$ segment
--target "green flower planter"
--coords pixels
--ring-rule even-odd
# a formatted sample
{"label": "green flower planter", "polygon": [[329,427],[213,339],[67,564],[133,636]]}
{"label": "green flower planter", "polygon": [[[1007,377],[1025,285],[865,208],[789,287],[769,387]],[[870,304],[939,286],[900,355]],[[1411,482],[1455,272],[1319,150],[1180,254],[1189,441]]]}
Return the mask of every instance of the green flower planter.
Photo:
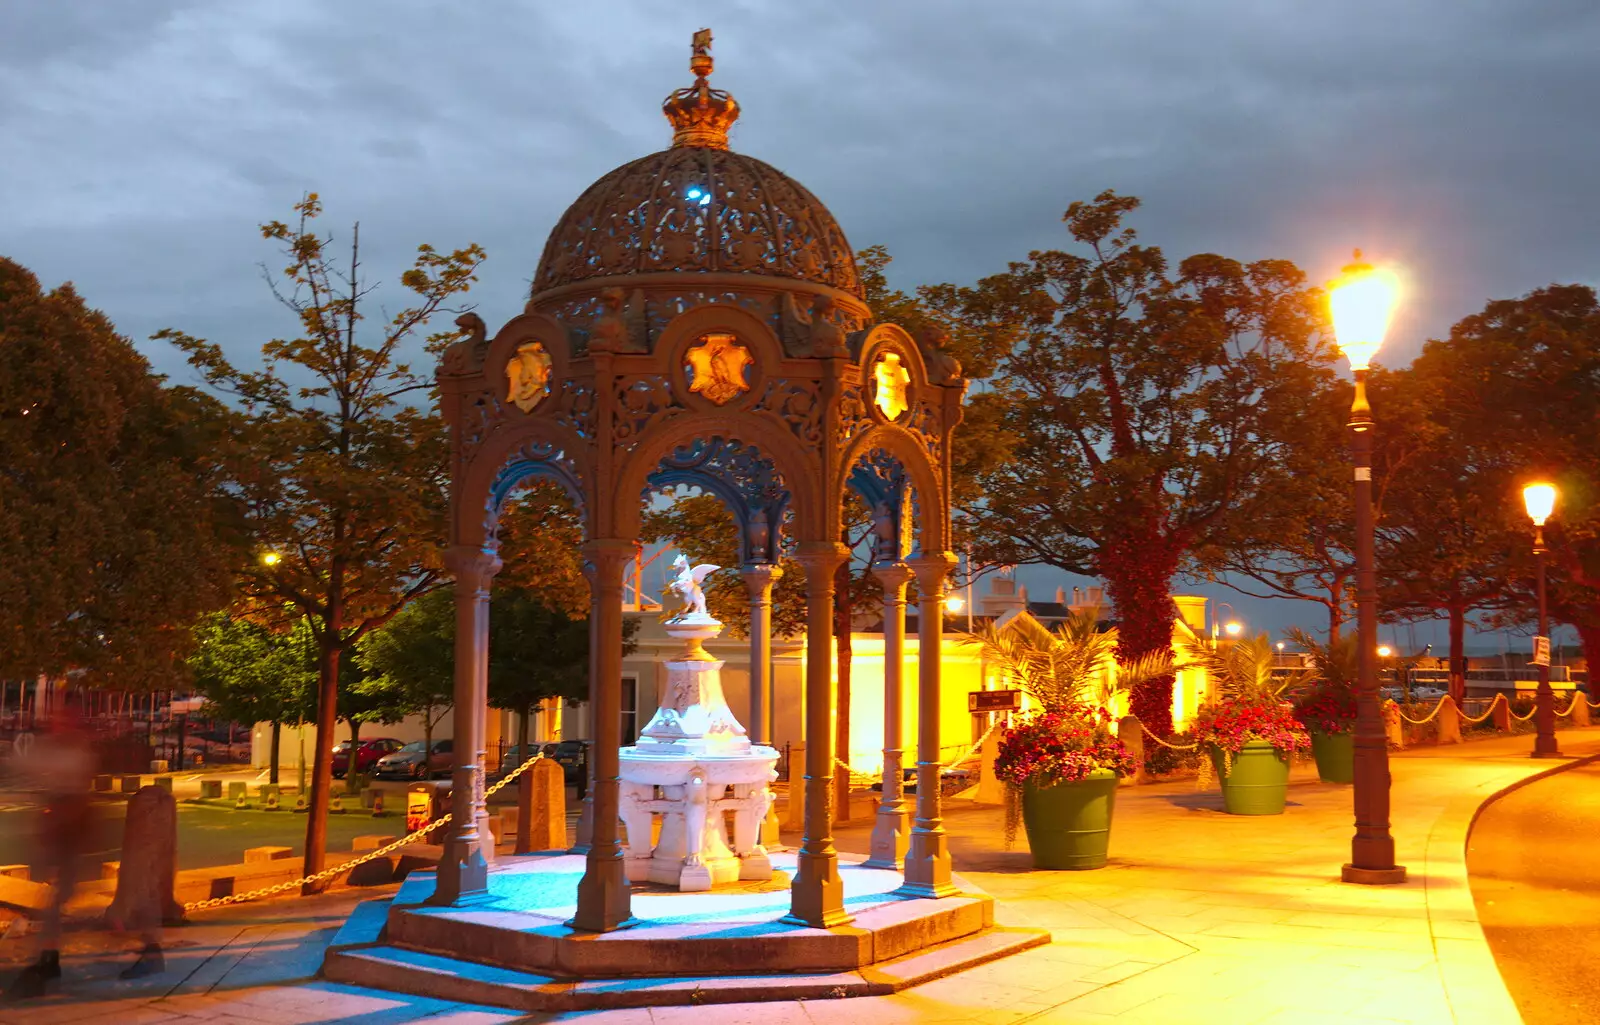
{"label": "green flower planter", "polygon": [[1346,784],[1354,783],[1354,759],[1353,732],[1330,734],[1310,731],[1312,749],[1320,779],[1324,782]]}
{"label": "green flower planter", "polygon": [[1210,755],[1222,787],[1225,809],[1229,814],[1246,815],[1282,814],[1285,810],[1289,768],[1289,761],[1266,741],[1246,741],[1243,749],[1232,757],[1232,770],[1224,773],[1224,752],[1213,744]]}
{"label": "green flower planter", "polygon": [[1022,797],[1023,822],[1035,868],[1050,870],[1083,870],[1103,867],[1107,862],[1110,829],[1118,778],[1111,769],[1096,769],[1083,781],[1061,783],[1042,788],[1026,784]]}

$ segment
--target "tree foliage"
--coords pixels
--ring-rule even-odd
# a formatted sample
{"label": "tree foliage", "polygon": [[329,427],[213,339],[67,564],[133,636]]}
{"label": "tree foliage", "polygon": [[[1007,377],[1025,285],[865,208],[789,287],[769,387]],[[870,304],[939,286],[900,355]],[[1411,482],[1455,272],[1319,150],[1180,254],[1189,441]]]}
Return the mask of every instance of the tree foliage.
{"label": "tree foliage", "polygon": [[135,690],[174,686],[191,643],[189,625],[198,615],[225,605],[240,541],[237,507],[223,491],[219,454],[227,450],[231,419],[218,403],[188,388],[168,387],[103,314],[88,307],[69,283],[45,293],[32,272],[0,257],[0,679],[77,671],[82,682]]}
{"label": "tree foliage", "polygon": [[[274,221],[261,226],[262,237],[284,245],[286,289],[267,276],[275,294],[296,319],[298,336],[264,343],[260,370],[235,367],[219,345],[168,328],[156,335],[178,346],[211,387],[231,397],[242,413],[236,457],[229,470],[246,503],[250,526],[262,546],[280,556],[276,564],[253,563],[240,581],[248,614],[272,620],[288,608],[308,620],[320,654],[317,742],[305,860],[308,874],[323,868],[326,806],[341,657],[363,637],[442,582],[441,551],[447,507],[445,430],[430,401],[433,383],[411,368],[407,346],[449,302],[469,289],[485,253],[475,244],[446,254],[424,244],[399,281],[418,298],[370,333],[360,331],[372,290],[360,276],[359,229],[352,236],[348,272],[336,267],[332,241],[313,230],[322,205],[314,192],[295,205],[296,226]],[[454,334],[436,334],[427,338],[426,351],[438,352]]]}
{"label": "tree foliage", "polygon": [[316,650],[308,624],[301,622],[286,631],[275,631],[261,624],[219,612],[204,616],[194,627],[196,643],[187,661],[193,687],[205,697],[218,718],[241,724],[305,722],[314,718],[316,698]]}
{"label": "tree foliage", "polygon": [[[1240,522],[1265,514],[1285,482],[1284,455],[1298,433],[1307,398],[1331,375],[1332,349],[1325,341],[1320,296],[1294,264],[1276,259],[1245,264],[1211,254],[1192,255],[1173,268],[1159,248],[1141,245],[1125,221],[1139,201],[1108,192],[1070,207],[1063,218],[1079,252],[1042,251],[959,293],[963,316],[1009,347],[1000,356],[991,389],[973,398],[973,407],[992,406],[1011,447],[1009,458],[978,473],[984,501],[973,508],[980,551],[989,563],[1036,563],[1104,579],[1119,616],[1119,661],[1169,653],[1173,620],[1170,581],[1185,566],[1195,567]],[[1133,709],[1156,733],[1170,732],[1170,676],[1134,691]]]}

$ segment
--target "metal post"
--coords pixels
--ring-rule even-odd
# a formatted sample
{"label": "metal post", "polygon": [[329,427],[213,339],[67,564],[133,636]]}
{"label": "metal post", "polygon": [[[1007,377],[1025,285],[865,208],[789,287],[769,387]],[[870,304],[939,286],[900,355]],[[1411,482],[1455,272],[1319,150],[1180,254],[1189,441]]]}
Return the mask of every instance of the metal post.
{"label": "metal post", "polygon": [[909,814],[904,801],[902,764],[904,737],[902,708],[906,598],[905,589],[913,573],[904,563],[874,564],[872,571],[883,587],[884,683],[884,740],[881,782],[882,791],[870,840],[867,867],[898,869],[906,853],[910,831]]}
{"label": "metal post", "polygon": [[1371,470],[1373,420],[1365,392],[1366,370],[1355,370],[1355,397],[1349,423],[1354,461],[1354,493],[1356,537],[1358,646],[1359,666],[1357,696],[1358,714],[1355,732],[1354,801],[1356,832],[1352,842],[1352,861],[1342,867],[1342,880],[1363,884],[1391,884],[1405,882],[1406,869],[1394,863],[1394,841],[1390,833],[1390,779],[1386,733],[1380,710],[1376,666],[1377,624],[1377,586],[1375,565]]}
{"label": "metal post", "polygon": [[[1532,756],[1538,758],[1552,758],[1561,756],[1555,735],[1554,697],[1550,684],[1549,657],[1538,666],[1538,680],[1535,718],[1537,731]],[[1541,527],[1537,526],[1534,551],[1537,568],[1538,626],[1538,637],[1549,639],[1546,594],[1546,548]]]}
{"label": "metal post", "polygon": [[957,560],[949,552],[940,552],[909,560],[919,586],[919,666],[917,790],[915,820],[905,861],[905,883],[900,892],[913,896],[935,898],[954,895],[948,838],[942,824],[940,737],[942,642],[946,579]]}

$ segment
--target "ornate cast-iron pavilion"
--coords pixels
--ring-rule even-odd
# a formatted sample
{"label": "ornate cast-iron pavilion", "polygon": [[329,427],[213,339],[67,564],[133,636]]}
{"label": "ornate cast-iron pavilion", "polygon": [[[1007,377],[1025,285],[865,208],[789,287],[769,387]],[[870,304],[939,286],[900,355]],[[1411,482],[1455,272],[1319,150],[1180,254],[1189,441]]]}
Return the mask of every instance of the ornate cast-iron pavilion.
{"label": "ornate cast-iron pavilion", "polygon": [[[608,172],[581,195],[551,232],[524,311],[491,337],[475,313],[458,320],[467,336],[446,351],[437,374],[452,440],[450,569],[455,577],[457,612],[455,708],[476,710],[457,719],[452,818],[433,902],[459,905],[486,891],[484,748],[490,585],[499,567],[496,532],[500,508],[518,485],[535,475],[559,482],[582,515],[591,604],[592,809],[578,841],[588,847],[572,927],[610,931],[633,921],[617,821],[623,573],[634,553],[644,503],[656,489],[691,484],[719,497],[738,524],[752,611],[752,733],[768,741],[769,610],[780,551],[791,552],[804,569],[807,595],[804,836],[791,889],[791,921],[823,929],[849,922],[831,829],[829,790],[834,767],[831,632],[835,571],[850,553],[839,540],[845,488],[859,492],[877,519],[873,572],[883,585],[887,645],[885,789],[873,843],[873,862],[891,867],[904,854],[905,894],[940,898],[953,892],[938,780],[941,633],[950,544],[950,448],[967,383],[935,334],[916,339],[894,324],[873,324],[846,238],[827,209],[799,183],[759,160],[730,151],[727,135],[740,110],[732,96],[711,86],[710,32],[695,35],[690,66],[696,80],[662,104],[674,131],[671,147]],[[901,791],[899,701],[907,583],[915,575],[920,599],[918,786],[908,848]]]}

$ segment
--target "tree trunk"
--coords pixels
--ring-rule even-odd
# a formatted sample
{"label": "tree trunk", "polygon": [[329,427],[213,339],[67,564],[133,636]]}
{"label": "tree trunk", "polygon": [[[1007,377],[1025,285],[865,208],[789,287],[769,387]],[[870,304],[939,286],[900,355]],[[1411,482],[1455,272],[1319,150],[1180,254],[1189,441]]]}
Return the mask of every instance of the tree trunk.
{"label": "tree trunk", "polygon": [[[1179,548],[1153,530],[1132,533],[1102,546],[1098,560],[1100,572],[1115,608],[1118,636],[1115,654],[1118,662],[1125,664],[1146,656],[1171,656],[1175,607],[1168,588],[1179,563]],[[1172,697],[1174,676],[1168,675],[1136,687],[1130,696],[1130,709],[1153,734],[1164,737],[1172,734]]]}
{"label": "tree trunk", "polygon": [[271,723],[269,769],[269,785],[279,785],[279,765],[281,750],[281,723],[275,721]]}
{"label": "tree trunk", "polygon": [[[303,868],[303,875],[311,875],[323,871],[326,860],[327,819],[332,780],[331,759],[337,719],[337,689],[340,654],[337,638],[341,628],[342,609],[337,609],[333,617],[332,636],[319,643],[318,660],[319,692],[312,777],[310,787]],[[323,883],[303,886],[303,893],[308,895],[320,892],[327,886]]]}
{"label": "tree trunk", "polygon": [[1330,647],[1337,645],[1345,618],[1342,604],[1336,594],[1334,600],[1328,604],[1328,643]]}
{"label": "tree trunk", "polygon": [[[847,557],[836,570],[834,608],[835,614],[834,631],[837,648],[837,676],[835,738],[835,755],[839,762],[848,764],[850,753],[850,721],[853,612],[850,593],[850,561]],[[850,818],[850,772],[836,764],[833,768],[834,777],[833,800],[834,805],[833,822],[847,822]]]}
{"label": "tree trunk", "polygon": [[424,708],[424,749],[425,759],[423,763],[427,764],[427,756],[431,754],[432,748],[432,740],[435,721],[433,717],[433,706],[429,705]]}
{"label": "tree trunk", "polygon": [[348,720],[350,735],[350,750],[347,759],[347,765],[345,781],[345,793],[357,793],[358,755],[360,748],[359,736],[361,725],[360,721],[353,717]]}
{"label": "tree trunk", "polygon": [[1449,660],[1449,694],[1459,708],[1465,697],[1465,682],[1466,659],[1464,653],[1464,637],[1466,609],[1462,606],[1453,604],[1448,608]]}

